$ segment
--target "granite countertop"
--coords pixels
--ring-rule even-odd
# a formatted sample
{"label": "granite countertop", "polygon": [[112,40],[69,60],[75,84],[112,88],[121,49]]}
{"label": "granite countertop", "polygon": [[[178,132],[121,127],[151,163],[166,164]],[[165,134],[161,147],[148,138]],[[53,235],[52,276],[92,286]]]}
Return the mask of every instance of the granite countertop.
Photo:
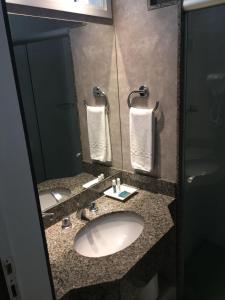
{"label": "granite countertop", "polygon": [[140,189],[137,194],[132,197],[124,203],[103,196],[96,200],[98,210],[95,214],[87,210],[87,217],[93,219],[105,214],[111,213],[117,211],[131,211],[141,215],[144,219],[144,228],[142,233],[134,243],[125,249],[114,254],[103,257],[95,258],[83,257],[74,250],[74,238],[77,233],[87,222],[78,220],[75,212],[71,216],[73,227],[64,231],[61,228],[61,221],[55,224],[45,230],[52,273],[57,299],[59,299],[72,289],[83,287],[106,282],[114,281],[121,278],[166,234],[174,225],[168,206],[174,201],[174,198],[160,194],[154,194]]}
{"label": "granite countertop", "polygon": [[76,175],[77,176],[63,178],[47,180],[38,184],[38,191],[41,192],[48,190],[52,188],[65,188],[69,189],[71,193],[70,198],[81,193],[81,192],[85,190],[85,189],[82,185],[96,178],[91,174],[83,172],[83,173]]}

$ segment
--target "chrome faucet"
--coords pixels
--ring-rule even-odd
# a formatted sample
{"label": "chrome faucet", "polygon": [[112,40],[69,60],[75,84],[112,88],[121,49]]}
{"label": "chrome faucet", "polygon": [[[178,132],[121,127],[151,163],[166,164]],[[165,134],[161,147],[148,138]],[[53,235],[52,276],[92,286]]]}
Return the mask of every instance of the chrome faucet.
{"label": "chrome faucet", "polygon": [[97,206],[95,201],[94,201],[92,202],[91,202],[89,206],[89,210],[92,212],[97,212],[98,210]]}
{"label": "chrome faucet", "polygon": [[[79,220],[86,221],[90,221],[90,220],[86,215],[86,207],[84,206],[85,207],[80,207],[80,205],[78,204],[76,216]],[[96,203],[94,200],[93,203],[92,201],[88,207],[88,209],[92,212],[96,212],[98,210],[96,204]]]}
{"label": "chrome faucet", "polygon": [[84,207],[78,207],[77,210],[76,217],[80,220],[85,221],[89,221],[89,220],[86,216],[85,210],[87,209]]}
{"label": "chrome faucet", "polygon": [[72,227],[72,225],[71,221],[70,216],[66,216],[68,217],[64,217],[62,220],[62,229],[67,229]]}

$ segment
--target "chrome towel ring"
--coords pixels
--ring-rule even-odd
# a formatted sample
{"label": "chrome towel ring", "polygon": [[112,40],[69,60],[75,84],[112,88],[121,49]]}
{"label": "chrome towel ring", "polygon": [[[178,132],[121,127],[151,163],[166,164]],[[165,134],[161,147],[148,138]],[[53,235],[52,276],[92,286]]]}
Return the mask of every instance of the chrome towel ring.
{"label": "chrome towel ring", "polygon": [[[135,90],[129,93],[127,100],[128,107],[131,108],[132,106],[132,101],[131,96],[135,94],[139,94],[139,97],[144,98],[148,98],[149,96],[149,90],[147,86],[141,85],[143,86],[140,86],[138,90]],[[153,110],[154,113],[158,108],[159,106],[159,101],[157,101],[155,106]]]}
{"label": "chrome towel ring", "polygon": [[[109,104],[108,99],[106,95],[101,89],[100,87],[95,86],[93,89],[93,96],[97,98],[103,97],[105,101],[105,103],[106,111],[109,112]],[[86,100],[83,100],[84,105],[87,106],[89,105]]]}
{"label": "chrome towel ring", "polygon": [[128,102],[128,107],[131,108],[132,106],[131,99],[132,101],[131,96],[134,94],[139,94],[139,96],[143,98],[147,98],[149,95],[149,91],[148,87],[147,87],[143,85],[139,87],[139,90],[135,90],[129,93],[131,94],[128,95],[127,104]]}

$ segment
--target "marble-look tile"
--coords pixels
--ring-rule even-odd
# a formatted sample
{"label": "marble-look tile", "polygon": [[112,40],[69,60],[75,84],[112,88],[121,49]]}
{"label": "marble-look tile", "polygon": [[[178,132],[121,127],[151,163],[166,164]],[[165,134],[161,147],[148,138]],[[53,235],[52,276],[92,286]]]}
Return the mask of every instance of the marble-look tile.
{"label": "marble-look tile", "polygon": [[129,109],[127,105],[127,97],[130,91],[137,89],[140,85],[144,84],[148,86],[150,91],[150,97],[144,100],[136,98],[133,101],[133,106],[138,107],[153,107],[158,100],[160,104],[159,111],[155,115],[156,119],[155,164],[152,175],[161,178],[166,181],[177,182],[177,88],[178,42],[178,10],[176,5],[154,10],[147,10],[147,0],[132,0],[128,1],[114,0],[113,5],[114,19],[116,38],[117,56],[120,106],[122,138],[123,164],[124,171],[132,171],[130,159],[129,126]]}
{"label": "marble-look tile", "polygon": [[93,86],[100,86],[107,96],[110,108],[109,119],[110,134],[112,153],[112,166],[118,168],[122,168],[121,138],[120,129],[119,103],[118,96],[117,66],[116,63],[116,53],[114,27],[110,25],[87,23],[86,26],[75,28],[70,31],[70,37],[74,69],[75,79],[75,85],[78,102],[79,119],[80,123],[81,139],[83,160],[87,162],[91,162],[90,156],[89,145],[87,130],[87,125],[86,108],[83,103],[85,99],[89,105],[104,105],[105,101],[103,97],[99,99],[95,98],[92,93]]}

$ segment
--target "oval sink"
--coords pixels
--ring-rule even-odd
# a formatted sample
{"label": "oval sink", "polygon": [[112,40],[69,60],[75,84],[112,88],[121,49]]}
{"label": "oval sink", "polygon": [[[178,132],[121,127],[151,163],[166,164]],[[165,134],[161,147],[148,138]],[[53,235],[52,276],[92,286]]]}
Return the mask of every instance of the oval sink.
{"label": "oval sink", "polygon": [[74,242],[74,247],[77,252],[82,255],[88,257],[100,257],[109,255],[117,252],[124,249],[133,243],[139,237],[143,230],[144,226],[144,221],[142,217],[132,212],[116,212],[110,214],[104,215],[94,220],[89,222],[86,226],[81,229],[76,236]]}

